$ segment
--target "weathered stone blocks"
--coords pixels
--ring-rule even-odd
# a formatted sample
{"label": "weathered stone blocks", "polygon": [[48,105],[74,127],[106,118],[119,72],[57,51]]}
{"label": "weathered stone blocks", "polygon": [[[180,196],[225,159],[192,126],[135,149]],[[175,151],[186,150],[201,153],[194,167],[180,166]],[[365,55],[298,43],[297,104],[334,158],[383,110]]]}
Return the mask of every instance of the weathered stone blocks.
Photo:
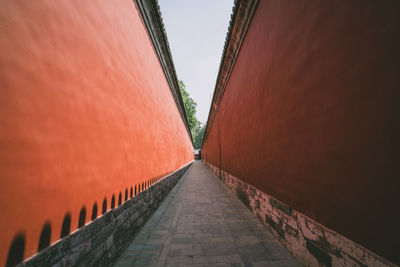
{"label": "weathered stone blocks", "polygon": [[89,266],[110,266],[116,257],[122,253],[141,227],[148,219],[162,201],[190,166],[191,162],[173,173],[168,175],[135,196],[113,209],[112,209],[66,237],[60,240],[23,262],[18,266]]}
{"label": "weathered stone blocks", "polygon": [[280,201],[252,186],[232,175],[207,162],[204,162],[225,184],[233,193],[236,197],[240,199],[265,226],[268,227],[281,243],[297,258],[299,262],[306,266],[396,266],[385,259],[354,242],[316,222],[305,215],[293,209],[288,205]]}

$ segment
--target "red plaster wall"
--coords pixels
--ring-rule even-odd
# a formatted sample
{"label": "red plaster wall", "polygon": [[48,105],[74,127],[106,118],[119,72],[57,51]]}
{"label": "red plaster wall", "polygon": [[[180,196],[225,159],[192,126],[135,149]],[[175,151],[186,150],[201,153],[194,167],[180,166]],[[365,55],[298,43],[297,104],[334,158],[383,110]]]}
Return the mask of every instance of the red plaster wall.
{"label": "red plaster wall", "polygon": [[[400,145],[399,138],[400,60],[399,53],[400,41],[400,6],[398,1],[290,1],[273,0],[260,2],[242,47],[220,105],[220,109],[203,144],[202,154],[204,159],[251,184],[328,227],[396,263],[400,264],[400,234],[398,216],[400,197]],[[219,142],[222,150],[220,163]],[[217,138],[220,129],[221,139]]]}
{"label": "red plaster wall", "polygon": [[59,239],[63,217],[68,211],[72,214],[72,231],[77,228],[79,212],[83,205],[87,210],[86,223],[90,220],[93,203],[97,202],[101,214],[102,201],[105,196],[110,210],[111,195],[115,194],[117,203],[119,191],[124,195],[125,189],[152,178],[159,177],[175,170],[193,159],[192,145],[135,1],[130,0],[110,1],[97,1],[0,0],[0,239],[0,266],[4,266],[10,244],[15,234],[21,230],[26,236],[25,258],[36,252],[41,229],[46,220],[51,223],[51,242]]}

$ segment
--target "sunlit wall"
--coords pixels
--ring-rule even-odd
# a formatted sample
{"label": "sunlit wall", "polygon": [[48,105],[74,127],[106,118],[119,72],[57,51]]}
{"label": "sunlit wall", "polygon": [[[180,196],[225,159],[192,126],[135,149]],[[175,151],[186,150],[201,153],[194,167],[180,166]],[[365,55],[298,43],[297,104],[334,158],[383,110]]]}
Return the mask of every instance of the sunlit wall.
{"label": "sunlit wall", "polygon": [[156,53],[135,1],[128,0],[114,1],[49,1],[44,0],[26,1],[0,1],[0,211],[0,267],[5,264],[9,248],[13,238],[19,234],[26,240],[24,258],[37,253],[40,234],[45,223],[51,228],[51,243],[60,238],[63,219],[67,214],[71,215],[71,231],[77,228],[79,212],[86,208],[86,223],[90,221],[94,204],[98,206],[97,216],[101,215],[104,198],[110,210],[113,194],[117,205],[120,192],[124,201],[126,190],[130,195],[130,188],[149,180],[160,177],[175,170],[193,159],[192,144],[178,110]]}

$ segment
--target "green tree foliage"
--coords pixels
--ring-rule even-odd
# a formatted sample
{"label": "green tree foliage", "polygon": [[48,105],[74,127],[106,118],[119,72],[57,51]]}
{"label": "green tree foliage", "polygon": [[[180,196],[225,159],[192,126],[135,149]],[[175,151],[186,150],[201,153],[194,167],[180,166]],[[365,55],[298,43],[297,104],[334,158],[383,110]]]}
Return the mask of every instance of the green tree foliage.
{"label": "green tree foliage", "polygon": [[198,123],[200,124],[197,126],[195,131],[193,135],[194,135],[194,140],[193,138],[194,146],[196,149],[200,149],[201,148],[203,136],[204,136],[205,128],[206,125],[202,123]]}
{"label": "green tree foliage", "polygon": [[190,129],[193,135],[195,129],[199,123],[199,122],[196,117],[196,110],[197,104],[190,96],[186,90],[186,88],[185,84],[181,81],[179,81],[179,85],[184,104],[188,121]]}
{"label": "green tree foliage", "polygon": [[198,120],[196,116],[196,111],[197,103],[191,98],[189,94],[186,90],[186,88],[185,84],[181,81],[179,81],[179,85],[184,104],[188,121],[193,140],[194,146],[196,149],[200,148],[205,129],[205,125],[203,124],[199,121]]}

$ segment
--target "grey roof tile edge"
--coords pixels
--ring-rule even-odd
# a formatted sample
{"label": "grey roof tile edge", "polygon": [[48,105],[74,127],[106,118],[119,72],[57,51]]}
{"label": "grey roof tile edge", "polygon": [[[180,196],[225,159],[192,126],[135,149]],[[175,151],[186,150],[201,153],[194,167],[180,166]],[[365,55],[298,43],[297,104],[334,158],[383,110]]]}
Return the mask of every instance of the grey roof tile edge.
{"label": "grey roof tile edge", "polygon": [[219,105],[224,93],[241,47],[257,7],[259,0],[235,0],[234,6],[232,9],[231,19],[229,25],[221,60],[218,74],[209,113],[205,132],[202,143],[202,147],[210,130],[218,109]]}
{"label": "grey roof tile edge", "polygon": [[136,0],[144,22],[151,38],[161,64],[175,101],[192,143],[193,146],[192,136],[185,109],[183,100],[181,95],[177,76],[173,61],[165,28],[162,20],[160,8],[157,0]]}

